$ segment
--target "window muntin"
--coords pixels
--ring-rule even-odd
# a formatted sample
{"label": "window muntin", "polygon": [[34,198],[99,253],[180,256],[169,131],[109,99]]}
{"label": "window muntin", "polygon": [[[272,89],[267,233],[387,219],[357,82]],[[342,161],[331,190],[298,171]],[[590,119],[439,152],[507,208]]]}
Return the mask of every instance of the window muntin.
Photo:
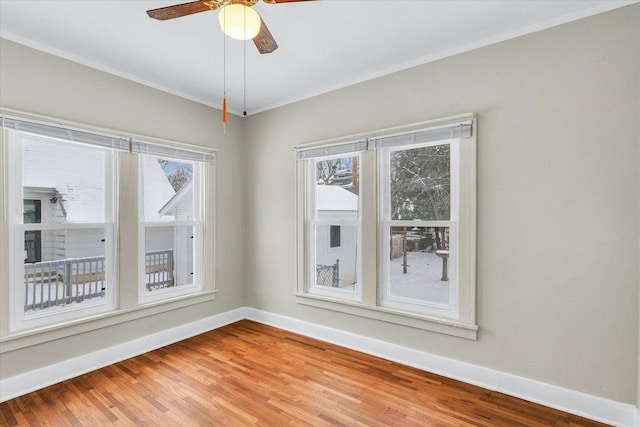
{"label": "window muntin", "polygon": [[203,289],[203,270],[202,266],[203,248],[203,228],[201,208],[203,204],[202,179],[202,165],[196,161],[178,160],[142,155],[140,160],[141,170],[141,215],[143,220],[140,226],[140,284],[139,300],[144,303],[178,296],[199,291]]}
{"label": "window muntin", "polygon": [[49,138],[13,133],[11,137],[10,163],[14,169],[11,201],[15,208],[13,220],[13,244],[11,282],[11,331],[46,325],[115,309],[114,206],[115,175],[113,171],[114,157],[110,150]]}
{"label": "window muntin", "polygon": [[360,275],[360,258],[359,251],[360,239],[359,154],[355,153],[308,160],[307,180],[308,184],[307,198],[308,214],[307,228],[308,244],[308,259],[307,263],[308,279],[308,292],[321,295],[339,296],[340,298],[357,300],[361,298]]}

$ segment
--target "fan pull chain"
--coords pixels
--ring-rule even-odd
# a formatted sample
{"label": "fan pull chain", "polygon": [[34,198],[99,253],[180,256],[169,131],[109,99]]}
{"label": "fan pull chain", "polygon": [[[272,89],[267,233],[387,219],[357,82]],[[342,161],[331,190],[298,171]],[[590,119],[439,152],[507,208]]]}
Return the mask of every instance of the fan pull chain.
{"label": "fan pull chain", "polygon": [[[246,51],[247,39],[245,39],[243,44],[244,52],[244,62],[243,89],[243,116],[247,116],[246,107],[246,78],[247,60]],[[244,11],[244,24],[245,32],[247,27],[246,24],[246,14],[247,8],[245,8]]]}
{"label": "fan pull chain", "polygon": [[247,116],[246,107],[246,46],[247,42],[245,39],[244,44],[244,70],[243,91],[243,116]]}
{"label": "fan pull chain", "polygon": [[[226,36],[223,30],[223,92],[222,115],[222,122],[223,134],[226,134],[227,114],[226,88]],[[224,16],[224,25],[226,31],[226,13]]]}

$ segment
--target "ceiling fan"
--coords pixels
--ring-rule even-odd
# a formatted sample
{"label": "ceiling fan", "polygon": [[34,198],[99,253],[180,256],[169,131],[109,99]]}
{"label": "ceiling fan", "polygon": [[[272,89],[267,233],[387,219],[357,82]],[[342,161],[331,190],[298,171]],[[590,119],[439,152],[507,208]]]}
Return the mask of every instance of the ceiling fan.
{"label": "ceiling fan", "polygon": [[[221,8],[218,18],[221,28],[228,36],[241,40],[253,39],[254,43],[260,54],[270,53],[277,49],[278,45],[259,14],[250,8],[259,0],[199,0],[186,3],[154,9],[146,11],[149,17],[160,20],[167,20],[192,14]],[[263,0],[267,3],[272,4],[305,1],[309,0]]]}

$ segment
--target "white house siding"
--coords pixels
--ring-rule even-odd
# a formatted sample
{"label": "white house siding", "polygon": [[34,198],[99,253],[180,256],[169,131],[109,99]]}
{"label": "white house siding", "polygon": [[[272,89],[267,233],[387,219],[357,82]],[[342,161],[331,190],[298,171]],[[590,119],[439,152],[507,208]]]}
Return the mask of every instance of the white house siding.
{"label": "white house siding", "polygon": [[353,285],[356,281],[356,252],[357,226],[351,226],[341,225],[341,247],[330,248],[330,226],[322,225],[317,227],[316,232],[316,265],[334,265],[338,259],[339,263],[339,286],[342,287]]}
{"label": "white house siding", "polygon": [[335,225],[341,225],[341,247],[330,248],[330,225],[319,225],[316,230],[316,265],[334,265],[339,259],[339,287],[349,286],[356,282],[357,226],[345,225],[339,221],[357,221],[358,205],[358,196],[353,193],[338,186],[324,185],[317,185],[316,190],[316,205],[318,220],[336,221]]}
{"label": "white house siding", "polygon": [[104,229],[73,229],[67,231],[66,258],[80,258],[104,256],[105,254],[105,242],[101,241],[105,239]]}
{"label": "white house siding", "polygon": [[[105,217],[104,192],[105,185],[104,160],[105,152],[87,148],[79,145],[53,144],[29,137],[25,137],[23,144],[23,187],[40,187],[55,188],[58,194],[58,202],[65,213],[65,222],[103,222]],[[43,199],[43,206],[50,202]]]}

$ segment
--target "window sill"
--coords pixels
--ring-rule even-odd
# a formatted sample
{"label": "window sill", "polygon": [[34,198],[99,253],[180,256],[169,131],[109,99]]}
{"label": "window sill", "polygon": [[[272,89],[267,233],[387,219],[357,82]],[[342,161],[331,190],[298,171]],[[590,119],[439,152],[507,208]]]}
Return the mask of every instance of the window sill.
{"label": "window sill", "polygon": [[55,340],[78,334],[111,326],[189,306],[213,300],[216,298],[217,290],[201,292],[158,302],[142,305],[127,309],[114,311],[85,318],[45,327],[16,332],[0,338],[0,354],[9,352]]}
{"label": "window sill", "polygon": [[296,293],[296,302],[300,304],[326,309],[358,316],[411,327],[473,340],[477,339],[478,326],[473,324],[468,324],[448,319],[443,319],[376,306],[368,306],[358,303],[315,295],[300,293]]}

